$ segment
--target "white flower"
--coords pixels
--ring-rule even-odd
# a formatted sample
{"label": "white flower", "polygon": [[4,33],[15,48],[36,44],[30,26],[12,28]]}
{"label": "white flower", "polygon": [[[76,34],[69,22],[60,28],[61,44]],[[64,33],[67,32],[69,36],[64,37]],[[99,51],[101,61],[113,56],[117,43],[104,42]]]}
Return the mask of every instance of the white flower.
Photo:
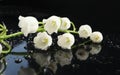
{"label": "white flower", "polygon": [[58,41],[57,42],[58,46],[62,47],[64,49],[71,49],[71,46],[74,44],[75,40],[74,36],[72,34],[68,33],[64,33],[63,35],[59,35],[58,37]]}
{"label": "white flower", "polygon": [[83,25],[79,27],[79,29],[78,34],[79,32],[79,37],[83,38],[87,38],[91,35],[92,31],[92,28],[88,25]]}
{"label": "white flower", "polygon": [[92,49],[90,51],[91,54],[93,55],[97,54],[101,51],[102,47],[101,45],[93,44],[91,45],[90,45]]}
{"label": "white flower", "polygon": [[52,16],[47,19],[43,19],[43,23],[45,23],[44,28],[49,34],[51,34],[55,32],[56,34],[61,24],[61,22],[60,17],[54,16]]}
{"label": "white flower", "polygon": [[39,49],[46,50],[47,50],[48,47],[52,45],[52,39],[50,35],[49,35],[45,32],[39,32],[35,38],[34,39],[34,43],[35,45],[34,46]]}
{"label": "white flower", "polygon": [[29,16],[25,17],[21,16],[19,16],[19,24],[18,25],[21,29],[21,30],[24,34],[26,36],[30,33],[35,33],[37,31],[38,27],[38,21],[35,17]]}
{"label": "white flower", "polygon": [[99,43],[103,40],[103,36],[101,32],[96,31],[94,32],[90,35],[90,39],[95,43]]}
{"label": "white flower", "polygon": [[70,28],[71,24],[70,20],[66,17],[62,17],[64,18],[61,18],[61,22],[62,22],[59,29],[62,30],[66,30]]}
{"label": "white flower", "polygon": [[2,45],[0,43],[0,55],[2,52]]}

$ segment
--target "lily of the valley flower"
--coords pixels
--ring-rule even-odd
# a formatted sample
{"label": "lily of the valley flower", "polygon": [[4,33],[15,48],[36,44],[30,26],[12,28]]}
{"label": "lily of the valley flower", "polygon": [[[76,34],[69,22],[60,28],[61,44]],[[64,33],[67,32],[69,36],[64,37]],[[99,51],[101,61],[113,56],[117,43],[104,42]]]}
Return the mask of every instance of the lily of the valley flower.
{"label": "lily of the valley flower", "polygon": [[28,36],[29,33],[35,33],[37,31],[38,27],[38,21],[35,17],[29,16],[25,17],[21,16],[19,16],[19,24],[18,25],[21,29],[21,30],[25,36]]}
{"label": "lily of the valley flower", "polygon": [[71,46],[74,44],[75,40],[74,36],[72,34],[68,33],[64,33],[63,35],[59,35],[58,38],[57,44],[64,49],[71,49]]}
{"label": "lily of the valley flower", "polygon": [[2,45],[0,43],[0,55],[2,52]]}
{"label": "lily of the valley flower", "polygon": [[56,34],[61,24],[61,22],[60,17],[54,16],[52,16],[47,19],[43,19],[43,23],[45,23],[44,28],[49,34],[51,34],[55,32]]}
{"label": "lily of the valley flower", "polygon": [[39,32],[35,38],[34,39],[34,43],[35,45],[34,46],[39,49],[43,50],[47,50],[48,47],[52,45],[52,39],[50,35],[49,35],[45,32]]}
{"label": "lily of the valley flower", "polygon": [[62,17],[64,18],[61,18],[61,24],[59,29],[62,30],[66,30],[70,28],[71,24],[70,20],[66,17]]}
{"label": "lily of the valley flower", "polygon": [[88,25],[83,25],[81,26],[80,27],[78,33],[79,33],[79,37],[83,38],[87,38],[91,35],[92,31],[92,28]]}
{"label": "lily of the valley flower", "polygon": [[98,43],[102,42],[103,38],[103,36],[101,32],[97,31],[93,32],[90,36],[90,38],[94,43]]}

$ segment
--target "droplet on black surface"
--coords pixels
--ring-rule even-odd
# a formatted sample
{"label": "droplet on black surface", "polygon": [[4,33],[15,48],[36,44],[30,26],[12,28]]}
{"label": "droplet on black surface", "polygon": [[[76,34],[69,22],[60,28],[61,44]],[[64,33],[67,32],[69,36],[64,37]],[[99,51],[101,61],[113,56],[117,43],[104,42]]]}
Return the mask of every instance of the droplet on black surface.
{"label": "droplet on black surface", "polygon": [[22,61],[22,59],[18,58],[19,59],[15,59],[15,63],[21,63]]}
{"label": "droplet on black surface", "polygon": [[26,55],[23,57],[27,60],[31,59],[31,56],[30,55]]}

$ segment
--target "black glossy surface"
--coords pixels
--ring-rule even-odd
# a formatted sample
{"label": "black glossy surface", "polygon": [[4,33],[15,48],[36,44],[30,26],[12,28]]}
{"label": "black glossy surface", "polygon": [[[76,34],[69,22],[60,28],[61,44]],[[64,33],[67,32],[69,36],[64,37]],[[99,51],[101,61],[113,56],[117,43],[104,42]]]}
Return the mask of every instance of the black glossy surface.
{"label": "black glossy surface", "polygon": [[[65,16],[75,23],[76,27],[78,27],[83,24],[90,24],[94,31],[97,30],[101,31],[103,33],[104,39],[102,43],[101,44],[102,48],[100,52],[96,55],[91,55],[84,61],[78,60],[75,55],[75,54],[78,49],[74,49],[76,50],[72,51],[73,55],[73,57],[70,64],[67,65],[62,67],[59,63],[57,66],[57,67],[51,67],[53,68],[54,68],[55,75],[80,75],[106,75],[120,75],[120,31],[118,25],[119,27],[119,19],[116,19],[120,16],[118,11],[120,7],[119,6],[117,2],[105,1],[101,2],[93,1],[80,1],[82,2],[75,1],[77,2],[71,1],[70,1],[69,5],[66,0],[64,3],[63,1],[58,1],[53,0],[53,2],[45,0],[40,3],[40,5],[38,1],[34,2],[35,1],[31,0],[26,6],[27,0],[24,0],[22,3],[22,0],[17,2],[14,0],[10,1],[4,0],[0,0],[0,23],[4,22],[7,26],[7,28],[11,30],[10,32],[20,31],[17,25],[18,23],[18,16],[21,15],[25,16],[29,15],[34,16],[40,21],[44,18],[46,18],[52,15],[63,16]],[[38,75],[51,75],[53,74],[51,70],[49,69],[51,68],[50,66],[47,70],[42,68],[42,70],[39,70],[39,64],[38,64],[29,56],[28,56],[8,55],[6,58],[7,64],[8,62],[6,70],[4,72],[5,75],[18,75],[18,72],[21,67],[22,70],[20,71],[30,72],[31,74],[36,72],[40,72],[40,74]],[[11,40],[14,41],[15,41],[15,43],[13,43],[13,50],[18,51],[22,51],[20,50],[26,51],[24,47],[25,46],[26,48],[26,43],[25,38],[21,37],[19,37],[20,42],[16,42],[17,41],[14,39]],[[16,60],[21,60],[21,62],[20,63],[16,63]],[[54,65],[57,65],[55,64],[57,63],[53,62]],[[47,4],[44,6],[45,2]],[[36,3],[36,5],[32,4],[35,3]],[[20,3],[22,4],[18,4],[18,2]],[[63,3],[62,5],[59,3]],[[54,53],[53,54],[50,53],[52,56]]]}

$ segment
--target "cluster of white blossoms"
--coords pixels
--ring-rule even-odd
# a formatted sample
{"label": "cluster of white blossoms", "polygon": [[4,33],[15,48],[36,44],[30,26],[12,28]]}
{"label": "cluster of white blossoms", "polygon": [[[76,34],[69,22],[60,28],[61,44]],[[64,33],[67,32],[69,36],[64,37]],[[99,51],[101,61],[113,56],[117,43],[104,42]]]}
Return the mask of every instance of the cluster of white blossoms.
{"label": "cluster of white blossoms", "polygon": [[98,43],[102,42],[103,38],[103,36],[101,32],[97,31],[92,32],[92,28],[88,25],[82,25],[79,27],[79,31],[78,32],[80,37],[82,38],[86,38],[90,37],[90,41],[91,39],[94,43]]}
{"label": "cluster of white blossoms", "polygon": [[66,30],[70,28],[71,24],[70,20],[66,17],[50,16],[52,17],[50,17],[47,19],[43,19],[43,23],[45,23],[44,28],[49,34],[51,34],[55,32],[56,34],[60,28],[60,30]]}
{"label": "cluster of white blossoms", "polygon": [[[66,17],[50,16],[52,17],[50,17],[47,19],[43,19],[42,24],[43,22],[43,27],[45,31],[41,32],[40,31],[34,39],[33,42],[34,42],[34,46],[39,49],[43,50],[47,50],[50,45],[51,47],[52,43],[52,39],[51,34],[59,32],[57,31],[60,30],[68,30],[71,26],[71,21]],[[39,27],[39,23],[35,17],[29,16],[25,17],[19,16],[19,24],[18,24],[21,29],[21,33],[22,31],[25,36],[26,36],[30,33],[34,33],[37,32],[37,31]],[[81,25],[78,31],[78,33],[81,39],[82,38],[86,38],[90,37],[91,40],[95,43],[100,43],[103,39],[102,33],[97,31],[93,32],[92,33],[92,28],[88,25]],[[59,46],[64,49],[71,49],[72,45],[75,43],[75,39],[73,35],[74,34],[72,34],[68,32],[69,33],[65,33],[61,35],[58,35],[58,40],[57,42],[58,46]]]}

